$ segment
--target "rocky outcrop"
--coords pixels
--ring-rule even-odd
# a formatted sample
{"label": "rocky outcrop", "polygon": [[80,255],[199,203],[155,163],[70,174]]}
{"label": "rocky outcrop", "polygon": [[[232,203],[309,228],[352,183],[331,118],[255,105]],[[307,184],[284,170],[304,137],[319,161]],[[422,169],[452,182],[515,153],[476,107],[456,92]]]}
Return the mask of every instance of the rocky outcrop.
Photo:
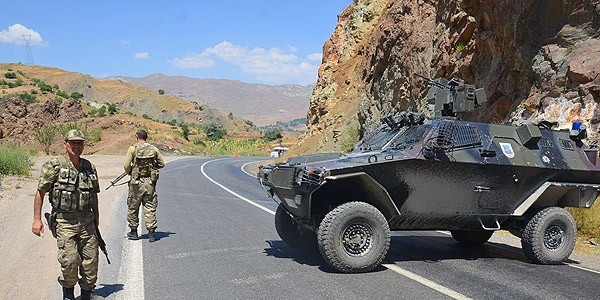
{"label": "rocky outcrop", "polygon": [[42,103],[34,105],[29,105],[19,98],[15,96],[10,96],[0,103],[0,138],[4,141],[21,143],[26,144],[34,140],[33,132],[47,124],[62,124],[71,122],[76,123],[79,119],[85,117],[79,101],[72,99],[60,102],[52,101],[46,101]]}
{"label": "rocky outcrop", "polygon": [[378,125],[382,116],[404,110],[424,111],[424,96],[428,88],[427,84],[413,74],[420,74],[430,77],[458,77],[485,89],[489,101],[474,112],[460,117],[464,119],[483,120],[499,123],[520,122],[531,119],[543,119],[558,123],[561,128],[569,127],[572,120],[581,120],[588,125],[591,140],[598,138],[600,111],[598,107],[600,80],[600,1],[586,0],[573,1],[541,0],[485,1],[471,0],[438,1],[408,0],[357,0],[339,15],[337,28],[324,46],[323,62],[319,70],[319,78],[311,98],[308,116],[308,129],[303,138],[304,143],[319,146],[299,151],[341,150],[342,141],[355,129],[362,134]]}

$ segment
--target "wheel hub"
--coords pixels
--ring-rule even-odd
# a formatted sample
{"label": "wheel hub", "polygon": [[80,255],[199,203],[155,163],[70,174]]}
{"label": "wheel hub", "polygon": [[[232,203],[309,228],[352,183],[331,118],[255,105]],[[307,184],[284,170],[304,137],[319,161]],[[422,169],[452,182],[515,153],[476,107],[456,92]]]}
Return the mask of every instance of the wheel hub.
{"label": "wheel hub", "polygon": [[369,251],[372,246],[372,233],[371,228],[364,224],[352,224],[345,229],[343,234],[342,243],[345,250],[350,256],[359,256],[363,255]]}
{"label": "wheel hub", "polygon": [[564,231],[560,226],[556,225],[551,225],[553,226],[548,227],[544,234],[544,246],[549,250],[557,250],[562,244],[562,239],[565,232]]}

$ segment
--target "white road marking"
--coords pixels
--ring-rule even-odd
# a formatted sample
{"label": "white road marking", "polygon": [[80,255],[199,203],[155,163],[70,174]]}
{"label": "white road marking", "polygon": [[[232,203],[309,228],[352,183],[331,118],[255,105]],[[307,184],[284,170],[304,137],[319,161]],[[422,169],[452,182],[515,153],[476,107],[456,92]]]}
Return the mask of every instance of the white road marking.
{"label": "white road marking", "polygon": [[[500,245],[489,243],[485,245],[506,251],[510,251],[510,252],[523,254],[522,250],[517,250]],[[590,272],[598,274],[600,274],[600,271],[595,270],[583,267],[576,264],[567,262],[562,262],[567,266]],[[450,235],[452,234],[450,232],[446,231],[437,230],[436,232],[451,236]],[[508,244],[510,245],[508,246],[519,247],[517,246]]]}
{"label": "white road marking", "polygon": [[[464,295],[429,280],[418,275],[403,269],[396,265],[392,264],[382,264],[386,268],[410,279],[420,283],[426,286],[450,297],[454,299],[462,299],[466,300],[471,299]],[[270,214],[275,215],[275,212],[244,197],[238,194],[209,177],[204,171],[204,166],[211,162],[217,161],[223,159],[217,159],[210,161],[208,161],[201,166],[201,171],[204,176],[209,180],[223,189],[228,192],[242,200],[263,210],[270,213]],[[243,165],[242,170],[243,172]]]}
{"label": "white road marking", "polygon": [[143,255],[142,248],[142,240],[133,241],[129,240],[126,240],[123,245],[120,269],[119,270],[118,282],[123,283],[123,289],[116,294],[116,299],[131,300],[145,300],[144,289]]}
{"label": "white road marking", "polygon": [[451,289],[445,287],[441,285],[427,279],[411,272],[401,268],[394,264],[381,264],[385,267],[389,269],[408,278],[424,285],[439,292],[448,296],[454,299],[462,299],[466,300],[470,298]]}
{"label": "white road marking", "polygon": [[210,181],[222,188],[224,190],[244,201],[275,216],[275,212],[267,208],[248,199],[240,195],[214,180],[205,173],[204,168],[206,164],[213,162],[226,159],[228,158],[220,158],[222,159],[217,159],[208,161],[201,165],[201,171],[204,176]]}

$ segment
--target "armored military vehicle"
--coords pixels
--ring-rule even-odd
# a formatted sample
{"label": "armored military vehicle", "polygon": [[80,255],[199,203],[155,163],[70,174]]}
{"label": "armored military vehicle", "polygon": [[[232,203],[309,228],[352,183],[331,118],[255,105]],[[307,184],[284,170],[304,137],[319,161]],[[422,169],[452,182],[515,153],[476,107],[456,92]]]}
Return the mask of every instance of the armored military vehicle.
{"label": "armored military vehicle", "polygon": [[390,231],[407,230],[447,230],[458,243],[476,246],[487,242],[495,231],[504,229],[521,238],[522,250],[532,262],[542,264],[559,264],[569,257],[575,245],[576,229],[574,218],[563,208],[567,207],[590,208],[600,192],[600,167],[597,162],[599,150],[584,143],[587,137],[586,125],[575,121],[571,130],[555,130],[549,122],[532,122],[518,126],[473,122],[456,118],[457,113],[471,111],[486,100],[485,92],[457,79],[447,80],[439,78],[427,81],[431,84],[427,97],[435,112],[428,117],[422,114],[407,112],[384,118],[381,126],[364,137],[350,153],[325,153],[293,157],[284,162],[260,167],[257,177],[268,193],[279,205],[275,217],[275,227],[282,240],[292,247],[318,247],[325,261],[335,269],[343,273],[366,272],[378,266],[386,255],[390,242]]}

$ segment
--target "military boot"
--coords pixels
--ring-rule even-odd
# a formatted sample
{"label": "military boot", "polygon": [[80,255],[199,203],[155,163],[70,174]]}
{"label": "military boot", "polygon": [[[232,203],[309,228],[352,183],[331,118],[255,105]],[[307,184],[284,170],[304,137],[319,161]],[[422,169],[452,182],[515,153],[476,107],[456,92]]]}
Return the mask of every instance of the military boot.
{"label": "military boot", "polygon": [[156,229],[150,229],[148,233],[149,242],[153,242],[156,241],[155,230]]}
{"label": "military boot", "polygon": [[63,286],[62,288],[63,294],[63,300],[73,300],[75,299],[74,292],[74,287],[68,288]]}
{"label": "military boot", "polygon": [[130,232],[127,233],[127,236],[129,240],[138,240],[139,238],[137,231],[137,229],[132,228]]}
{"label": "military boot", "polygon": [[94,293],[90,290],[83,290],[82,288],[81,292],[81,296],[80,299],[83,300],[89,300],[94,299],[93,297]]}

